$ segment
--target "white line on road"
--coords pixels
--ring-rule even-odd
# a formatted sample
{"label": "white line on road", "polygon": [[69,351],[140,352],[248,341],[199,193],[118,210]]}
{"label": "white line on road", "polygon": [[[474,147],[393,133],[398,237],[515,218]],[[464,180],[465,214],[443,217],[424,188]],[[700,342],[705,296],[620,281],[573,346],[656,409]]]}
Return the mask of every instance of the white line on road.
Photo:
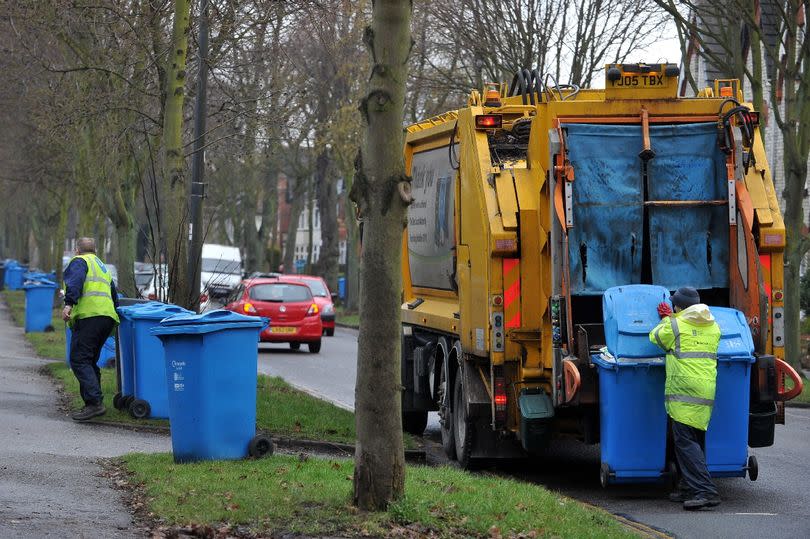
{"label": "white line on road", "polygon": [[771,513],[751,512],[749,513],[745,512],[732,513],[735,515],[739,515],[758,516],[776,516],[779,515],[775,513]]}

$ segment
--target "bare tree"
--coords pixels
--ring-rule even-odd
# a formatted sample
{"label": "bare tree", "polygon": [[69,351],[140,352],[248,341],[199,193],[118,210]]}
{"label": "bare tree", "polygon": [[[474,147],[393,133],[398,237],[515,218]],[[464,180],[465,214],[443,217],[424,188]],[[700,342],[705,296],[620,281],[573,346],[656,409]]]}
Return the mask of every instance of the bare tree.
{"label": "bare tree", "polygon": [[[810,42],[805,19],[810,10],[810,0],[725,0],[719,3],[711,3],[700,0],[656,0],[701,46],[701,52],[713,65],[726,66],[729,57],[738,59],[735,63],[736,76],[747,79],[752,85],[755,105],[760,107],[767,99],[777,128],[781,134],[783,149],[784,192],[786,241],[784,273],[785,299],[785,360],[798,367],[801,355],[800,336],[800,269],[802,260],[810,248],[810,236],[806,231],[808,220],[803,211],[810,153]],[[762,55],[774,66],[770,95],[763,95]],[[733,38],[724,37],[727,28],[743,29],[739,35],[750,41],[751,64],[747,64],[745,40],[735,47]]]}
{"label": "bare tree", "polygon": [[410,195],[410,178],[405,176],[402,122],[408,58],[411,45],[410,22],[413,3],[409,0],[376,0],[373,4],[371,26],[365,31],[365,41],[369,48],[373,65],[367,93],[360,107],[367,125],[363,140],[360,167],[353,186],[352,196],[364,221],[364,244],[361,262],[361,285],[362,289],[355,403],[357,433],[354,480],[354,503],[364,510],[383,510],[404,492],[404,455],[401,416],[400,346],[401,241]]}

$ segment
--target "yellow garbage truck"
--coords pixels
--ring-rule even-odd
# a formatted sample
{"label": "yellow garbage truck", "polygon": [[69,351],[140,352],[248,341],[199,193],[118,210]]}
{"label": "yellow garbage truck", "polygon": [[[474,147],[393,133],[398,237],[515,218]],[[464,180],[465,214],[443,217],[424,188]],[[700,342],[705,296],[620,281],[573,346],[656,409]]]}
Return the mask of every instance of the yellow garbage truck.
{"label": "yellow garbage truck", "polygon": [[743,312],[756,344],[757,359],[752,368],[752,412],[782,422],[781,401],[792,396],[784,391],[784,364],[783,281],[784,225],[759,129],[759,115],[744,101],[739,81],[722,79],[693,98],[678,98],[679,67],[672,64],[607,64],[604,90],[548,83],[537,71],[521,70],[510,84],[496,83],[470,93],[467,106],[408,126],[404,154],[412,185],[412,200],[403,237],[402,372],[404,429],[415,434],[424,431],[429,411],[439,411],[443,450],[466,467],[482,458],[510,458],[539,452],[554,438],[573,437],[592,444],[599,441],[599,396],[597,375],[590,357],[605,344],[602,298],[606,289],[627,284],[655,284],[671,290],[687,285],[698,288],[704,303],[735,308]]}

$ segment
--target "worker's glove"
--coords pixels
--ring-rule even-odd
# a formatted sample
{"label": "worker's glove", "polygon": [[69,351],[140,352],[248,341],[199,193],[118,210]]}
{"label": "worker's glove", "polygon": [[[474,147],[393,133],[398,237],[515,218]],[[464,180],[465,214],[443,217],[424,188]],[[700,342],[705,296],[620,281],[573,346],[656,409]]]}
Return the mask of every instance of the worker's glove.
{"label": "worker's glove", "polygon": [[671,306],[665,301],[659,304],[657,308],[658,313],[661,318],[667,317],[673,314]]}
{"label": "worker's glove", "polygon": [[71,316],[72,308],[72,306],[68,305],[66,305],[63,309],[62,313],[62,317],[65,322],[69,321]]}

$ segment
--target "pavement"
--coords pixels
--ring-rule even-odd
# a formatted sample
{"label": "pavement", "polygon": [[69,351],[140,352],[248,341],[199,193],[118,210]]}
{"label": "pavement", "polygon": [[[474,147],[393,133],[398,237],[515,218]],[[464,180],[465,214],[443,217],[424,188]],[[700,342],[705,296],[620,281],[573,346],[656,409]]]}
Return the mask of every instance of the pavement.
{"label": "pavement", "polygon": [[[603,490],[599,484],[599,446],[590,446],[574,441],[556,442],[546,455],[531,460],[499,464],[493,471],[540,484],[569,496],[601,507],[613,513],[679,538],[715,538],[810,537],[810,409],[788,408],[786,412],[787,426],[777,425],[775,446],[748,451],[759,459],[759,479],[755,482],[739,478],[716,480],[724,502],[718,509],[694,513],[683,511],[680,505],[666,500],[667,492],[663,486],[611,486]],[[259,372],[281,377],[297,387],[349,409],[353,409],[356,366],[357,331],[338,328],[333,338],[325,337],[320,354],[291,351],[287,345],[260,345]],[[432,413],[425,437],[435,445],[438,436],[438,417]]]}
{"label": "pavement", "polygon": [[117,538],[144,537],[145,532],[136,527],[122,499],[122,493],[112,488],[99,463],[99,459],[118,456],[133,452],[171,452],[170,438],[164,434],[135,432],[112,427],[76,424],[60,406],[60,401],[52,381],[38,371],[48,362],[38,358],[25,339],[23,330],[14,326],[5,303],[0,302],[0,441],[0,537],[29,538],[71,537],[80,538]]}

